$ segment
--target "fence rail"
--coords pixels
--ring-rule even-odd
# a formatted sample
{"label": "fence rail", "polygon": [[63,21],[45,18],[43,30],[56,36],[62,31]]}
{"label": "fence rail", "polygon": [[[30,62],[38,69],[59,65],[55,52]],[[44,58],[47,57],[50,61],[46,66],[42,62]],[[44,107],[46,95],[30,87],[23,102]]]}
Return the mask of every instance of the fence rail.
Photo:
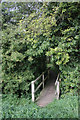
{"label": "fence rail", "polygon": [[[50,68],[49,69],[42,73],[38,78],[31,82],[31,87],[32,99],[33,103],[35,100],[35,94],[37,91],[41,86],[42,84],[43,86],[43,90],[44,88],[44,83],[47,78],[49,79],[49,72]],[[38,81],[42,76],[42,82],[38,85],[36,89],[35,90],[35,85],[36,81]],[[48,75],[45,77],[44,75],[47,71],[48,73]]]}

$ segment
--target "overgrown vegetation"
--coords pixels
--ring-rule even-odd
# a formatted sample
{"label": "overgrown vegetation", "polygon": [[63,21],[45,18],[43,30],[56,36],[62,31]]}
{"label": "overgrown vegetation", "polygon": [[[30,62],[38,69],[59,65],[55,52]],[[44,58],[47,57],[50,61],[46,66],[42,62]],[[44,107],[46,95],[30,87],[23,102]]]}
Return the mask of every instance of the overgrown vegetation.
{"label": "overgrown vegetation", "polygon": [[8,95],[8,97],[4,96],[2,97],[4,98],[3,101],[3,112],[2,114],[3,118],[76,118],[74,119],[78,118],[78,97],[74,96],[66,96],[65,98],[58,101],[56,99],[51,103],[45,107],[43,108],[41,108],[35,104],[31,102],[31,100],[24,98],[19,98],[18,100],[16,96],[14,96]]}
{"label": "overgrown vegetation", "polygon": [[[77,104],[77,97],[78,85],[80,77],[80,22],[80,2],[66,3],[68,2],[62,3],[55,2],[33,3],[23,3],[3,2],[2,5],[2,49],[0,49],[0,53],[1,51],[3,56],[1,64],[2,66],[2,90],[3,94],[13,94],[15,98],[15,99],[12,104],[11,102],[12,98],[8,99],[3,97],[3,117],[7,118],[8,117],[31,117],[38,117],[36,116],[38,113],[40,119],[40,114],[42,118],[47,117],[62,117],[60,118],[67,117],[77,117],[77,107],[72,108]],[[56,73],[60,72],[61,84],[60,82],[61,98],[65,98],[63,97],[70,94],[75,96],[69,98],[69,99],[66,98],[59,101],[55,101],[50,105],[51,109],[50,113],[46,114],[46,110],[47,112],[49,110],[49,106],[45,108],[39,108],[29,100],[23,99],[25,98],[21,98],[21,96],[27,96],[26,98],[28,99],[31,93],[30,82],[40,75],[43,71],[47,69],[49,67],[54,70],[55,74]],[[15,96],[16,94],[20,100],[16,103],[17,100]],[[23,107],[21,102],[19,105],[19,101],[23,101],[24,103],[24,107]],[[18,110],[22,108],[23,114],[21,114],[20,115],[21,111]],[[33,109],[34,106],[34,109],[31,113],[27,113]],[[65,103],[66,105],[67,99],[68,100],[67,107],[66,107]],[[63,109],[61,113],[61,109],[57,106],[59,106]],[[70,111],[66,111],[68,107],[69,107]],[[72,99],[73,97],[75,101],[75,104],[73,100]],[[8,106],[8,112],[6,111]],[[54,106],[52,109],[51,105]],[[72,104],[72,107],[69,105]],[[54,112],[54,107],[55,107],[55,111]],[[35,109],[38,109],[37,112]],[[53,111],[55,114],[52,114]],[[28,104],[32,104],[28,106]],[[25,108],[25,106],[29,107]],[[16,113],[19,111],[20,113]],[[36,111],[36,113],[34,112],[33,111]],[[9,103],[7,102],[10,101]],[[13,104],[15,103],[16,105]],[[64,113],[65,110],[65,115]],[[69,102],[70,99],[70,103]]]}
{"label": "overgrown vegetation", "polygon": [[[41,4],[35,3],[36,4],[30,3],[26,3],[25,13],[22,9],[23,7],[24,9],[25,3],[21,4],[7,3],[3,3],[2,6],[3,29],[2,42],[3,54],[3,58],[2,69],[4,74],[3,83],[3,93],[11,93],[18,94],[18,92],[20,97],[22,93],[23,94],[27,94],[27,92],[29,92],[30,81],[34,79],[46,69],[47,65],[47,56],[50,57],[50,61],[48,67],[51,63],[53,68],[55,63],[57,66],[58,64],[59,70],[61,73],[60,78],[61,76],[61,94],[66,94],[71,91],[73,95],[77,91],[78,85],[78,81],[80,76],[79,73],[80,66],[79,63],[80,61],[79,56],[80,40],[79,42],[80,36],[80,14],[79,16],[80,8],[80,3],[39,3]],[[31,13],[31,9],[27,9],[31,7],[35,10]],[[16,15],[20,15],[21,17],[20,18]],[[7,17],[8,14],[8,19]]]}

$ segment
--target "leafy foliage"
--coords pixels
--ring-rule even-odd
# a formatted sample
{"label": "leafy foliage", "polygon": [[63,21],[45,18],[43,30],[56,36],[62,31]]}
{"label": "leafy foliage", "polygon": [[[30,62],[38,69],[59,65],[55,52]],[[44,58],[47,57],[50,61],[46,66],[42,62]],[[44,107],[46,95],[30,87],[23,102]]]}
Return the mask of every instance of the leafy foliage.
{"label": "leafy foliage", "polygon": [[[55,66],[58,66],[58,71],[60,71],[61,85],[61,94],[67,94],[70,92],[74,95],[78,88],[78,81],[80,77],[79,73],[80,71],[80,67],[79,63],[80,61],[79,57],[80,57],[79,53],[80,49],[80,18],[79,11],[80,13],[80,3],[37,3],[31,3],[23,4],[19,3],[13,4],[15,3],[9,3],[9,6],[7,3],[3,3],[2,8],[2,13],[3,23],[2,27],[3,31],[2,38],[3,39],[2,43],[3,53],[2,51],[3,57],[2,69],[4,74],[3,77],[3,82],[2,86],[3,90],[3,93],[11,93],[16,94],[16,92],[20,96],[23,94],[28,94],[29,91],[30,93],[30,82],[43,72],[46,68],[50,66],[55,69]],[[50,56],[50,62],[46,60],[48,56],[48,59]],[[24,7],[27,6],[26,8]],[[48,65],[46,64],[49,63]]]}
{"label": "leafy foliage", "polygon": [[[3,53],[2,51],[3,56],[3,60],[2,69],[4,74],[3,77],[3,82],[2,86],[3,90],[3,93],[8,93],[19,94],[20,97],[23,94],[27,94],[29,92],[30,84],[31,80],[35,79],[45,68],[45,62],[43,64],[43,60],[44,60],[44,62],[46,58],[44,54],[41,55],[43,56],[42,58],[40,54],[37,54],[37,56],[33,55],[35,54],[34,49],[32,49],[32,45],[28,42],[26,38],[28,36],[24,34],[24,29],[21,29],[21,26],[16,23],[16,26],[15,24],[11,24],[11,21],[8,21],[7,24],[3,23],[3,32],[2,36],[3,42],[2,40]],[[5,4],[3,4],[3,8],[7,6]],[[4,10],[3,15],[4,16],[5,12]],[[39,51],[36,53],[40,53],[40,49]],[[35,56],[33,62],[33,56]],[[25,4],[22,4],[22,8],[23,6]],[[34,6],[33,5],[31,6],[35,7],[35,3]],[[21,20],[17,22],[20,22],[21,24]],[[41,67],[38,65],[41,64]],[[30,11],[28,11],[29,13],[30,15]],[[13,5],[14,7],[14,4],[10,4]],[[10,8],[12,9],[15,7]],[[9,6],[6,7],[8,7],[9,10]],[[43,46],[44,48],[44,43]],[[4,19],[4,17],[2,18]],[[3,12],[3,9],[2,10]],[[15,14],[14,15],[15,17]]]}
{"label": "leafy foliage", "polygon": [[[61,3],[60,2],[59,7],[56,13],[56,21],[57,25],[55,29],[54,28],[53,36],[56,40],[57,39],[59,40],[54,42],[56,42],[56,46],[52,46],[48,52],[46,52],[47,57],[52,55],[51,61],[55,62],[58,66],[59,64],[59,69],[61,73],[60,77],[61,77],[62,82],[61,83],[61,90],[62,94],[70,92],[73,94],[75,93],[73,92],[78,90],[78,84],[80,76],[79,73],[80,66],[79,63],[80,62],[79,58],[80,44],[79,40],[80,36],[80,32],[79,17],[78,11],[80,11],[79,7],[80,5],[79,3]],[[75,13],[75,17],[74,15]]]}
{"label": "leafy foliage", "polygon": [[8,119],[13,118],[33,118],[31,119],[36,118],[76,118],[74,119],[78,118],[78,97],[76,96],[67,96],[63,99],[59,100],[60,101],[55,100],[51,103],[45,107],[44,108],[40,108],[40,107],[33,103],[28,99],[24,98],[21,98],[19,99],[15,96],[8,95],[7,97],[3,96],[3,106],[2,110],[3,110],[2,114],[2,118],[10,118]]}

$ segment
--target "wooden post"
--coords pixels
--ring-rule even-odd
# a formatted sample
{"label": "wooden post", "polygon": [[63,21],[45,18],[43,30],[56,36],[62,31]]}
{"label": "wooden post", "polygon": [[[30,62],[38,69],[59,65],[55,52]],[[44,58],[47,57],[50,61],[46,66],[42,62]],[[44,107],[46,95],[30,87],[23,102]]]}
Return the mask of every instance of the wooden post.
{"label": "wooden post", "polygon": [[59,79],[60,81],[59,77],[59,73],[58,75],[55,83],[56,89],[55,94],[57,99],[59,99],[60,92],[59,85]]}
{"label": "wooden post", "polygon": [[43,85],[43,90],[44,88],[44,74],[42,75]]}
{"label": "wooden post", "polygon": [[34,81],[31,82],[31,86],[32,98],[32,102],[36,101],[35,100],[34,91],[35,88],[34,85]]}

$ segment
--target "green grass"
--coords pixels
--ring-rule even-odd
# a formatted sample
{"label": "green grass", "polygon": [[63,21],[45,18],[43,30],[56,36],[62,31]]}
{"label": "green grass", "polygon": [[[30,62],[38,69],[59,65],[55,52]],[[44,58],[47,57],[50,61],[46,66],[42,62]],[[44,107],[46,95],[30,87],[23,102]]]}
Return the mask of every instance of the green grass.
{"label": "green grass", "polygon": [[20,98],[19,100],[16,96],[12,96],[8,95],[8,97],[3,97],[3,109],[2,107],[3,111],[2,114],[3,118],[78,118],[78,97],[76,96],[67,96],[64,98],[59,100],[55,100],[51,103],[46,106],[47,107],[41,108],[34,103],[31,102],[31,100],[24,98]]}

